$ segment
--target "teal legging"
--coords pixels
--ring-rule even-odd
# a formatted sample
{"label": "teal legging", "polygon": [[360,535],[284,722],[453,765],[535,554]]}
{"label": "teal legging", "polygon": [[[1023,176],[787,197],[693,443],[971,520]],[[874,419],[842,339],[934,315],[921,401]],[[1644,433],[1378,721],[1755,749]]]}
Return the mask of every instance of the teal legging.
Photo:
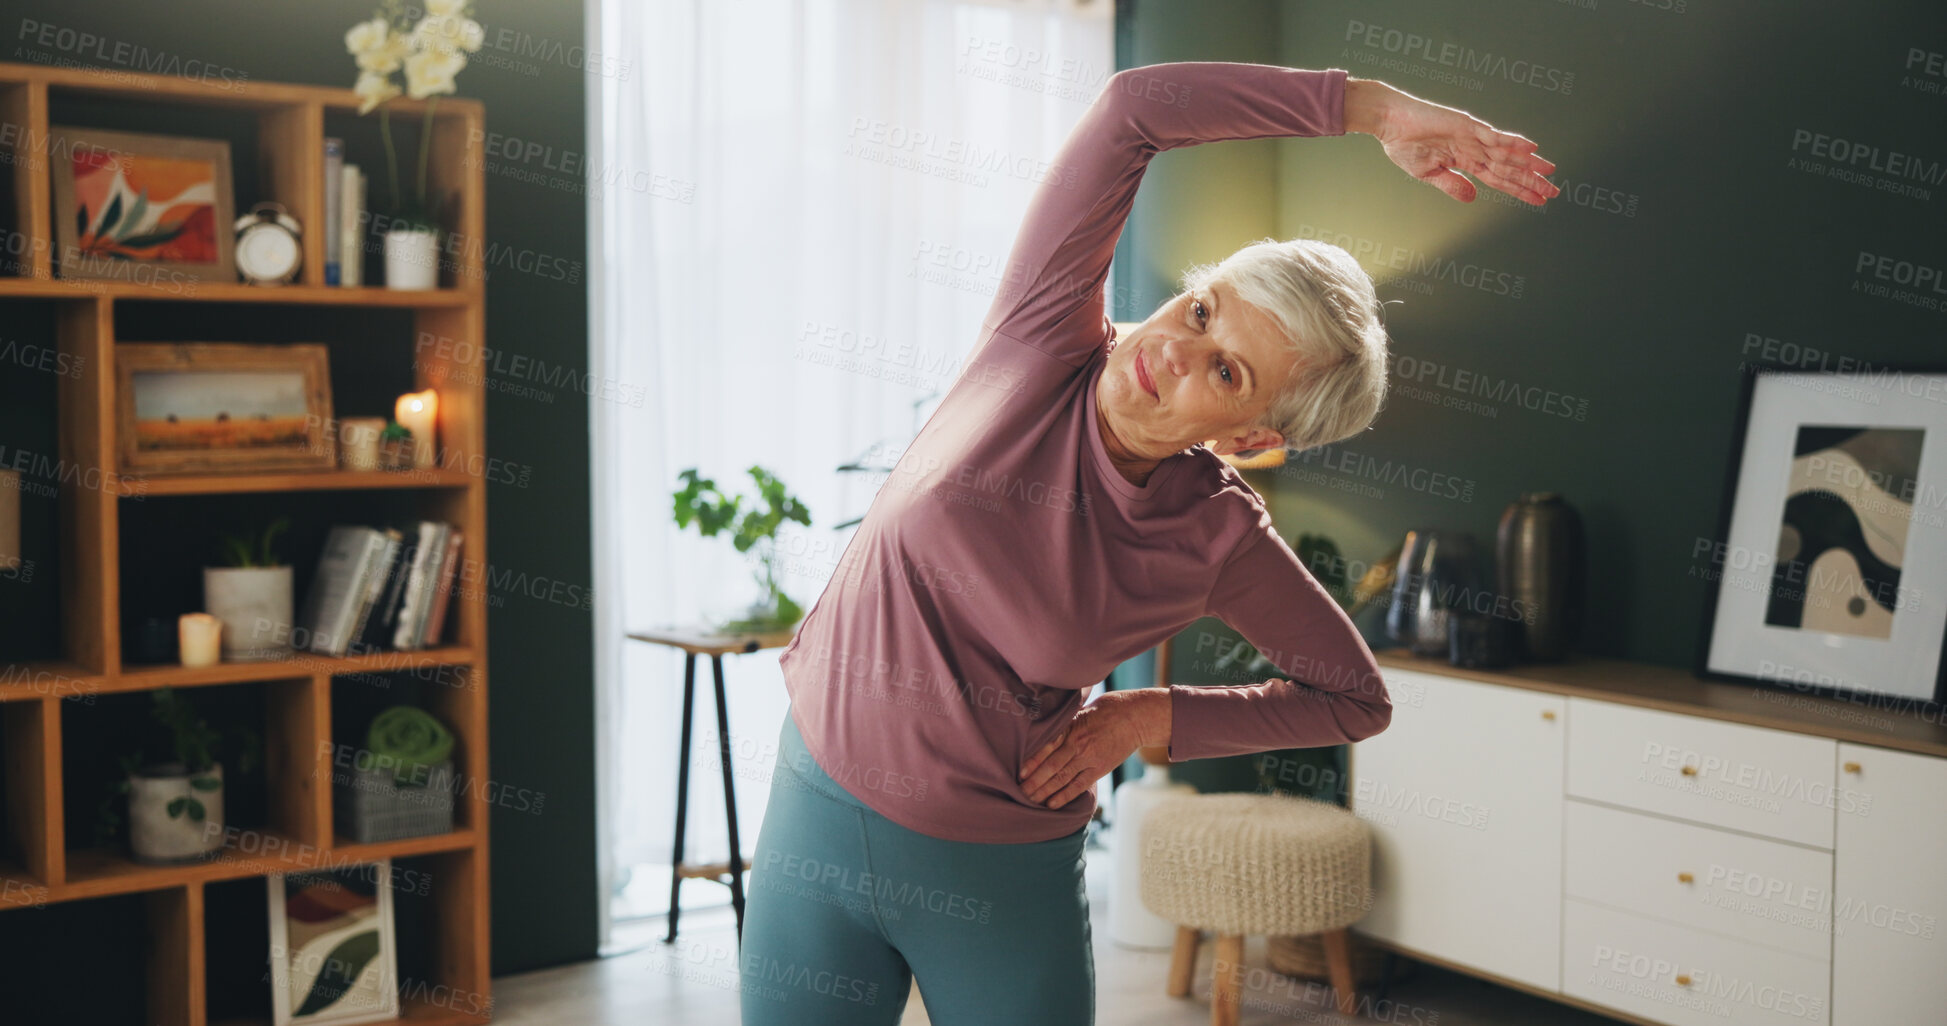
{"label": "teal legging", "polygon": [[940,839],[900,826],[862,803],[829,777],[810,756],[792,718],[786,714],[769,799],[752,862],[740,959],[742,1026],[893,1026],[900,1021],[914,977],[934,1026],[1093,1026],[1094,972],[1083,854],[1086,826],[1063,838],[1022,844],[960,842]]}

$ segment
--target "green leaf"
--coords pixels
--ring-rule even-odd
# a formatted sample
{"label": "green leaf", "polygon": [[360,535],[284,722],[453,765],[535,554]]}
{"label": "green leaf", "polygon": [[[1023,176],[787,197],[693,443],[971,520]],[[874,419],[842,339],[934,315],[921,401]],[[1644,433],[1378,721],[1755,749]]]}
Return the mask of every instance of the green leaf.
{"label": "green leaf", "polygon": [[166,808],[169,816],[172,818],[180,818],[183,814],[190,800],[186,797],[179,797],[169,802]]}
{"label": "green leaf", "polygon": [[212,777],[197,777],[190,781],[191,787],[196,790],[206,792],[212,792],[222,790],[222,780]]}
{"label": "green leaf", "polygon": [[293,1013],[294,1017],[309,1016],[330,1007],[350,990],[367,964],[379,954],[379,933],[375,930],[351,936],[334,948],[328,956],[323,970],[316,979],[299,1008]]}
{"label": "green leaf", "polygon": [[190,819],[197,822],[203,822],[206,816],[206,808],[200,801],[193,798],[182,799],[188,802],[187,807]]}
{"label": "green leaf", "polygon": [[138,192],[136,199],[123,219],[123,223],[131,229],[141,226],[142,217],[147,213],[148,200],[146,187]]}
{"label": "green leaf", "polygon": [[120,218],[122,210],[121,195],[117,194],[111,201],[104,213],[98,234],[112,236],[113,230]]}
{"label": "green leaf", "polygon": [[290,519],[286,517],[279,517],[268,525],[262,538],[260,566],[276,566],[271,547],[273,539],[290,526]]}
{"label": "green leaf", "polygon": [[162,226],[155,231],[116,240],[121,247],[129,249],[138,249],[156,246],[174,239],[181,234],[184,229],[183,223],[179,222],[171,225]]}

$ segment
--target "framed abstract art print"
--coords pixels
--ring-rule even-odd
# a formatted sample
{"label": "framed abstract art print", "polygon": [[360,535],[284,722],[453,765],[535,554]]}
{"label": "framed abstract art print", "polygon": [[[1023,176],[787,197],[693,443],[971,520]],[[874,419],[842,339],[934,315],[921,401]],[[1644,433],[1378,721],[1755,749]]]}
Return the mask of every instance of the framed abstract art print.
{"label": "framed abstract art print", "polygon": [[1709,543],[1711,592],[1698,672],[1707,677],[1749,678],[1811,692],[1894,696],[1924,708],[1941,700],[1943,642],[1947,640],[1947,372],[1884,369],[1842,374],[1759,367],[1744,383],[1721,531]]}

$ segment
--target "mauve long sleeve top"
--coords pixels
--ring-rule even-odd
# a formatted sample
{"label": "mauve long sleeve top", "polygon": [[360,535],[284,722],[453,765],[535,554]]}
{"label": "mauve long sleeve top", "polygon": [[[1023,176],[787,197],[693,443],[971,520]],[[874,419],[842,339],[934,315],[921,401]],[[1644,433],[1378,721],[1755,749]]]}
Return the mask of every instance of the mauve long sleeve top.
{"label": "mauve long sleeve top", "polygon": [[781,662],[796,724],[819,767],[864,803],[909,829],[950,840],[1021,844],[1065,836],[1085,825],[1097,801],[1092,789],[1058,809],[1028,801],[1016,776],[1024,761],[1062,729],[1111,670],[1208,614],[1235,628],[1288,677],[1240,686],[1170,686],[1172,761],[1354,742],[1386,728],[1392,709],[1378,666],[1348,617],[1275,531],[1263,501],[1235,470],[1201,444],[1167,457],[1139,487],[1113,468],[1096,422],[1096,386],[1115,340],[1102,293],[1113,251],[1148,161],[1161,150],[1220,140],[1343,134],[1345,73],[1219,61],[1142,66],[1115,73],[1071,133],[1032,198],[980,337],[951,388],[887,477]]}

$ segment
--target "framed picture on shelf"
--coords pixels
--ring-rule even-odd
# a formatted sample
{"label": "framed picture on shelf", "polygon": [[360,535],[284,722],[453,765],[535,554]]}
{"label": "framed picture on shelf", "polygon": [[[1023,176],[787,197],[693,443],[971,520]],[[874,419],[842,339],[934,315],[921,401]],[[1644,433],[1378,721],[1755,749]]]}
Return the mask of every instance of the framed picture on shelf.
{"label": "framed picture on shelf", "polygon": [[123,475],[255,472],[273,470],[333,470],[336,464],[327,346],[318,344],[169,343],[122,343],[115,345],[118,460]]}
{"label": "framed picture on shelf", "polygon": [[235,223],[230,147],[228,141],[112,131],[70,126],[51,126],[49,144],[57,270],[62,278],[119,280],[140,284],[163,284],[185,280],[236,282],[233,254]]}
{"label": "framed picture on shelf", "polygon": [[277,874],[268,876],[271,979],[275,1026],[302,1024],[349,1024],[396,1018],[400,1014],[390,859],[336,869]]}
{"label": "framed picture on shelf", "polygon": [[1942,700],[1943,641],[1947,639],[1947,400],[1947,371],[1892,370],[1844,375],[1759,366],[1743,383],[1722,523],[1716,539],[1700,540],[1693,568],[1711,582],[1698,670],[1704,677],[1750,679],[1816,693],[1894,696],[1923,710]]}

